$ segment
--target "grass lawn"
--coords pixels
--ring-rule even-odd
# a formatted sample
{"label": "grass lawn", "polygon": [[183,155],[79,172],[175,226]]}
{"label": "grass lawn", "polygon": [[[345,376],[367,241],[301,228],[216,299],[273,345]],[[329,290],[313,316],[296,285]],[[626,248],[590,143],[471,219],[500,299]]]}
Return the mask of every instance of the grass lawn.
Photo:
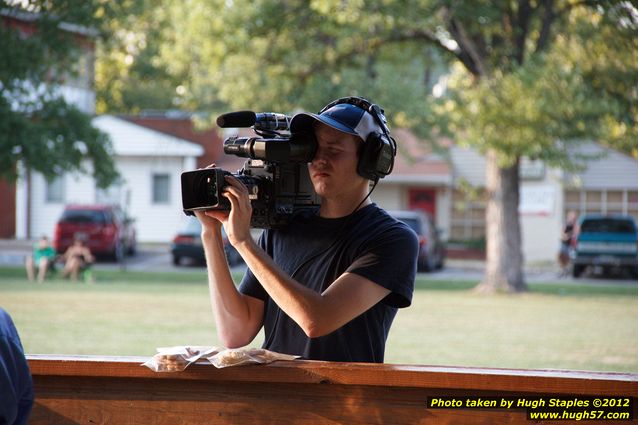
{"label": "grass lawn", "polygon": [[[478,295],[469,290],[476,282],[432,282],[422,278],[417,284],[412,307],[398,312],[386,349],[386,363],[398,363],[516,368],[548,368],[638,372],[638,285],[611,282],[607,285],[577,284],[533,284],[529,293],[518,295]],[[219,345],[208,297],[205,272],[200,271],[181,273],[150,273],[111,271],[96,271],[96,284],[75,284],[55,279],[42,285],[28,282],[20,268],[0,268],[0,303],[14,318],[27,353],[130,355],[152,355],[157,347],[171,345]],[[252,345],[257,347],[263,339],[260,335]]]}

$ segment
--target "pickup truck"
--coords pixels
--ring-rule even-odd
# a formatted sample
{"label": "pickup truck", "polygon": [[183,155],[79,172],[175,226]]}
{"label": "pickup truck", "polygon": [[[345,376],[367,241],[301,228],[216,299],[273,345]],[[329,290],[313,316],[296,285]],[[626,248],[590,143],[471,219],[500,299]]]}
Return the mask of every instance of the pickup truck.
{"label": "pickup truck", "polygon": [[572,258],[573,266],[572,271],[573,277],[577,278],[590,266],[601,267],[605,273],[615,268],[625,269],[631,275],[638,278],[638,230],[634,217],[623,215],[608,216],[596,214],[585,214],[579,220],[573,243]]}

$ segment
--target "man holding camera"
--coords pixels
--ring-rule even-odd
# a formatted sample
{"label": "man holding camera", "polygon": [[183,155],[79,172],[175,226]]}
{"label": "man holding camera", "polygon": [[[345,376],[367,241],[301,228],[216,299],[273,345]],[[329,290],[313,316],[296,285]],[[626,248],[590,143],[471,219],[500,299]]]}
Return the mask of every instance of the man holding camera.
{"label": "man holding camera", "polygon": [[[195,213],[203,225],[202,238],[206,254],[211,297],[219,337],[227,347],[239,347],[249,344],[263,326],[265,331],[264,348],[316,360],[364,362],[383,362],[386,339],[397,309],[410,306],[414,283],[418,245],[416,235],[406,226],[391,217],[369,199],[371,184],[390,172],[397,149],[387,127],[381,109],[361,98],[344,98],[331,103],[318,114],[296,114],[291,123],[291,132],[315,135],[317,151],[308,167],[314,189],[321,198],[321,204],[317,211],[305,210],[294,216],[290,223],[282,228],[265,230],[258,244],[250,235],[252,208],[247,188],[233,176],[226,177],[227,185],[222,194],[230,201],[231,211],[213,210]],[[225,258],[221,232],[222,223],[230,242],[238,251],[249,268],[239,288],[235,287]]]}

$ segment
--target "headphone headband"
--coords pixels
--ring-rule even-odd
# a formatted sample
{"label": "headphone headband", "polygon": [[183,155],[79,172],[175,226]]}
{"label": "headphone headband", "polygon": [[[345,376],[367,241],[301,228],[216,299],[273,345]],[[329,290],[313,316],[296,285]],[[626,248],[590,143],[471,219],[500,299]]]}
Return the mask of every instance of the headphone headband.
{"label": "headphone headband", "polygon": [[387,137],[390,138],[390,133],[384,113],[384,110],[377,105],[361,97],[353,96],[349,97],[345,97],[337,99],[331,102],[319,111],[319,115],[331,108],[339,104],[351,104],[369,113],[370,113]]}
{"label": "headphone headband", "polygon": [[337,99],[331,102],[323,108],[319,113],[320,114],[334,106],[338,104],[351,104],[356,106],[366,111],[370,112],[370,108],[372,105],[372,103],[365,99],[360,97],[353,96],[351,97],[345,97]]}

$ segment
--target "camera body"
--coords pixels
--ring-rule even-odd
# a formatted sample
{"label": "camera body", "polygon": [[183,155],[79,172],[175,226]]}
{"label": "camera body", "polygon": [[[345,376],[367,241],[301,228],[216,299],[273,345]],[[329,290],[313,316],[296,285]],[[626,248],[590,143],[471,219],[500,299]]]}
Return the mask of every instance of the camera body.
{"label": "camera body", "polygon": [[242,169],[233,174],[220,168],[209,168],[183,172],[181,176],[182,199],[183,209],[187,215],[194,215],[195,210],[230,210],[230,202],[222,194],[226,185],[225,176],[232,175],[242,182],[248,189],[252,208],[251,227],[258,228],[273,228],[280,227],[288,223],[294,214],[303,209],[314,209],[320,205],[320,199],[314,190],[306,164],[311,161],[316,151],[316,142],[313,134],[305,133],[283,135],[276,130],[270,129],[261,129],[256,122],[253,127],[258,135],[268,137],[230,137],[224,141],[224,153],[247,158]]}

